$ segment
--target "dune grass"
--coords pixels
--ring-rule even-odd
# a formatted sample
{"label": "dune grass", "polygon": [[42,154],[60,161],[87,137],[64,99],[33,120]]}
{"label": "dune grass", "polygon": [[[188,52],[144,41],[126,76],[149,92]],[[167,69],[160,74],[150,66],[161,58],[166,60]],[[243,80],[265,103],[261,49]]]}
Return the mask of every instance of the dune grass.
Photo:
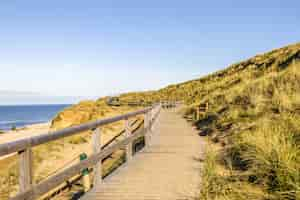
{"label": "dune grass", "polygon": [[[221,127],[226,123],[234,123],[234,128],[225,131],[221,131],[211,123],[211,127],[216,133],[220,140],[225,140],[227,145],[219,152],[207,152],[204,167],[202,179],[203,184],[200,199],[263,199],[286,200],[300,199],[300,118],[299,107],[300,103],[299,99],[300,95],[300,71],[295,69],[300,69],[300,65],[294,63],[291,67],[285,71],[270,74],[260,78],[252,82],[248,82],[232,89],[232,91],[227,92],[227,101],[224,101],[223,105],[228,107],[224,114],[218,114],[218,120],[214,123]],[[217,167],[221,166],[226,173],[221,174]]]}

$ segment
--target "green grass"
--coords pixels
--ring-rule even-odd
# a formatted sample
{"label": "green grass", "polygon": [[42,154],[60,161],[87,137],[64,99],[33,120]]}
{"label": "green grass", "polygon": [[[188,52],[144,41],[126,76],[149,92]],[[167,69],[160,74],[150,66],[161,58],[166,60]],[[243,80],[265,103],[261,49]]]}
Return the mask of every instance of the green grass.
{"label": "green grass", "polygon": [[[224,131],[217,130],[218,141],[225,141],[225,145],[220,152],[207,152],[207,157],[204,166],[202,180],[204,187],[202,187],[200,199],[244,199],[271,199],[278,200],[285,199],[289,200],[296,199],[300,199],[300,116],[299,107],[300,109],[300,66],[299,62],[293,62],[290,66],[286,67],[283,71],[273,72],[257,79],[243,83],[223,92],[226,96],[226,100],[220,106],[228,108],[223,114],[218,114],[218,118],[215,123],[220,127],[227,123],[232,123],[235,125],[231,129]],[[210,101],[215,105],[214,97],[210,97]],[[218,129],[213,124],[211,128]],[[224,168],[218,171],[218,166]],[[217,162],[219,158],[223,162]],[[220,174],[222,170],[227,172]],[[216,108],[211,111],[217,112]]]}
{"label": "green grass", "polygon": [[243,161],[248,163],[248,170],[252,177],[255,177],[255,182],[264,186],[266,192],[274,194],[277,199],[295,199],[300,187],[300,149],[295,139],[296,137],[295,130],[290,125],[290,121],[295,119],[288,119],[280,122],[269,120],[262,120],[258,129],[253,132],[246,132],[239,136],[239,138],[235,140],[233,144],[237,146],[235,149],[239,149],[239,153]]}

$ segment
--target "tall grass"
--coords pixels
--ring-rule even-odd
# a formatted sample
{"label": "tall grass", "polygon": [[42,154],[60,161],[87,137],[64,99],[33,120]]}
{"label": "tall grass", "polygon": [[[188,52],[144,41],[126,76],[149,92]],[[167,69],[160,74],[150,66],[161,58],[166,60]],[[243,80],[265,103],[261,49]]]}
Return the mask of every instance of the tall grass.
{"label": "tall grass", "polygon": [[[219,84],[225,89],[213,91],[207,98],[210,102],[211,108],[210,112],[218,113],[218,117],[215,123],[219,127],[210,127],[217,129],[229,122],[233,124],[231,129],[214,133],[217,137],[222,138],[217,141],[225,140],[226,145],[220,153],[212,149],[207,151],[203,170],[200,200],[219,200],[227,199],[236,200],[243,199],[254,200],[258,199],[267,200],[296,200],[300,199],[300,69],[300,61],[290,63],[284,70],[276,70],[266,73],[262,76],[247,80],[242,79],[238,84],[229,88],[222,86],[225,82],[220,80]],[[226,95],[225,100],[219,101],[218,96]],[[247,78],[252,77],[246,72],[242,72]],[[226,108],[224,112],[219,112],[220,108]],[[228,79],[237,77],[237,76],[226,77]],[[215,88],[217,83],[213,83]],[[205,87],[209,87],[208,83]]]}
{"label": "tall grass", "polygon": [[201,173],[202,174],[201,181],[201,186],[200,191],[199,200],[256,200],[263,200],[268,196],[261,189],[253,184],[246,183],[240,180],[240,178],[236,172],[232,168],[226,169],[220,165],[220,152],[212,145],[208,145],[205,154],[205,158],[203,166]]}
{"label": "tall grass", "polygon": [[296,199],[296,198],[300,191],[300,149],[296,142],[295,138],[296,134],[291,126],[289,121],[275,122],[270,119],[266,119],[262,121],[258,130],[251,132],[247,132],[240,136],[235,145],[244,147],[236,149],[243,149],[239,152],[242,158],[249,163],[249,170],[253,177],[255,175],[256,182],[263,186],[268,193],[273,194],[273,199]]}

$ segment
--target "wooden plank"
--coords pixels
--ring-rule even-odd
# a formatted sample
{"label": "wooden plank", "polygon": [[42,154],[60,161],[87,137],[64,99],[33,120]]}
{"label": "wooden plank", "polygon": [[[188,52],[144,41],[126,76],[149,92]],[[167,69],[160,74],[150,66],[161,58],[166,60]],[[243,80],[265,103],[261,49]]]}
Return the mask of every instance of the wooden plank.
{"label": "wooden plank", "polygon": [[92,166],[96,164],[101,160],[111,154],[115,151],[126,146],[128,144],[132,142],[139,137],[145,134],[144,129],[140,129],[140,130],[135,133],[137,134],[132,135],[129,137],[119,142],[96,154],[91,155],[89,158],[75,165],[70,167],[46,180],[41,182],[34,186],[24,192],[20,193],[14,197],[10,198],[10,200],[32,200],[46,193],[50,190],[56,187],[65,181],[76,175],[80,173],[80,171],[84,169]]}
{"label": "wooden plank", "polygon": [[158,106],[154,109],[153,123],[152,127],[153,125],[153,129],[154,133],[158,131],[158,129],[156,128],[158,125],[158,121],[159,123],[158,118],[160,113],[161,107],[160,105]]}
{"label": "wooden plank", "polygon": [[[107,142],[106,144],[102,145],[101,149],[103,149],[110,145],[112,143],[119,137],[125,133],[125,129],[121,131],[120,132],[120,133],[116,135]],[[134,125],[141,120],[137,119],[133,121],[130,126],[134,126]]]}
{"label": "wooden plank", "polygon": [[[132,142],[130,143],[126,146],[126,160],[127,162],[131,160],[133,155],[132,152]],[[131,131],[130,124],[128,119],[126,119],[125,122],[125,133],[126,137],[130,137],[131,135]]]}
{"label": "wooden plank", "polygon": [[150,130],[151,124],[149,123],[151,123],[150,119],[151,121],[150,116],[150,112],[146,112],[148,113],[145,113],[144,117],[144,121],[145,135],[145,145],[146,147],[149,146],[150,142]]}
{"label": "wooden plank", "polygon": [[[95,129],[92,137],[93,149],[93,153],[96,154],[100,153],[101,151],[101,128],[96,128],[98,129]],[[102,160],[99,160],[94,167],[94,178],[93,183],[94,185],[98,184],[102,182]]]}
{"label": "wooden plank", "polygon": [[42,144],[55,140],[66,137],[78,134],[84,131],[94,129],[100,126],[105,125],[122,120],[129,118],[134,117],[138,115],[146,113],[150,110],[152,109],[150,108],[152,107],[137,111],[114,117],[98,120],[80,125],[49,133],[18,140],[6,143],[0,144],[0,157],[12,153],[21,151],[29,147],[33,147]]}
{"label": "wooden plank", "polygon": [[32,187],[32,152],[31,148],[26,148],[28,149],[19,152],[19,182],[20,192],[24,192]]}

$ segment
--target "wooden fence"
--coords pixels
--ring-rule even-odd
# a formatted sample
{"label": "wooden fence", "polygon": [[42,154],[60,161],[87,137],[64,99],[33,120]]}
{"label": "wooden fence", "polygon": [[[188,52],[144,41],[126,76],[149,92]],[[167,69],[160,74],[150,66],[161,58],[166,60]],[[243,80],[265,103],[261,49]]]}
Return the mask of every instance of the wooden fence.
{"label": "wooden fence", "polygon": [[[31,200],[36,199],[73,177],[79,174],[83,170],[92,167],[94,175],[94,185],[101,183],[102,179],[101,171],[101,166],[102,160],[110,155],[119,149],[124,148],[126,149],[126,160],[130,161],[133,155],[132,148],[132,142],[144,135],[146,147],[149,144],[150,134],[153,127],[154,123],[158,118],[161,108],[161,104],[156,104],[156,105],[134,112],[110,118],[99,120],[68,128],[50,133],[5,143],[0,145],[0,157],[17,152],[19,157],[19,192],[16,196],[11,198],[11,200]],[[93,130],[92,141],[93,154],[85,160],[70,167],[48,178],[37,184],[33,185],[32,160],[33,155],[32,150],[33,147],[53,141],[62,138],[75,135],[87,130]],[[125,132],[126,138],[113,144],[109,145],[104,148],[101,148],[101,143],[100,139],[102,126],[116,122],[124,119],[125,123]],[[128,119],[139,115],[144,115],[144,128],[137,130],[133,135]]]}

